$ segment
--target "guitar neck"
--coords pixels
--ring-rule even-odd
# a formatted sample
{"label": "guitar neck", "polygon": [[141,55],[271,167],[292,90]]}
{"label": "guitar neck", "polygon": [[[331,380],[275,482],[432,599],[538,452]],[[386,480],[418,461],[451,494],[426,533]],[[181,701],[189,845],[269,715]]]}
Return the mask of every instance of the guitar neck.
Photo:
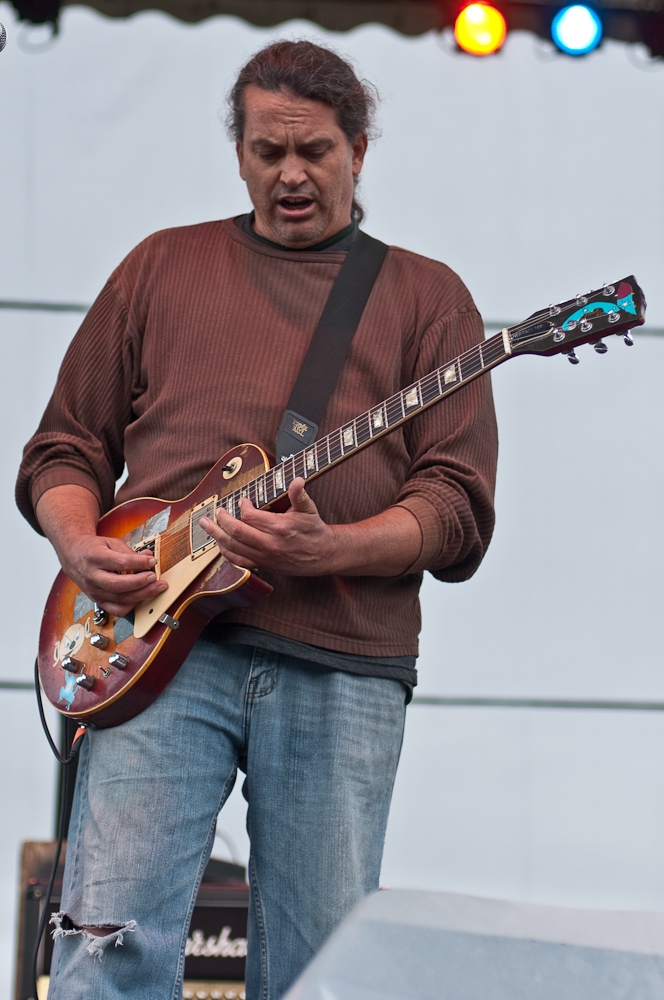
{"label": "guitar neck", "polygon": [[[233,517],[240,518],[240,500],[247,497],[257,509],[266,508],[285,496],[293,480],[298,477],[308,480],[314,479],[410,420],[414,417],[506,360],[511,356],[510,339],[511,330],[507,329],[472,348],[295,454],[237,490],[228,494],[218,501],[216,507],[222,507]],[[200,516],[209,516],[209,512],[200,511]]]}

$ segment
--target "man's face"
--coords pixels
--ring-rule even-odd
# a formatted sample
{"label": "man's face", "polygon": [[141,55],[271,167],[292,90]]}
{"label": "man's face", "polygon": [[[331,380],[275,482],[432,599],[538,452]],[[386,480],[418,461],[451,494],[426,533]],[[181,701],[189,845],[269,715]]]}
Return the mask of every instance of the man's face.
{"label": "man's face", "polygon": [[241,176],[246,183],[255,211],[255,232],[271,241],[295,248],[310,246],[327,239],[350,223],[355,176],[360,174],[367,145],[366,137],[360,133],[351,144],[337,123],[335,111],[325,103],[297,97],[288,91],[268,92],[250,84],[245,91],[245,128],[243,138],[237,145]]}

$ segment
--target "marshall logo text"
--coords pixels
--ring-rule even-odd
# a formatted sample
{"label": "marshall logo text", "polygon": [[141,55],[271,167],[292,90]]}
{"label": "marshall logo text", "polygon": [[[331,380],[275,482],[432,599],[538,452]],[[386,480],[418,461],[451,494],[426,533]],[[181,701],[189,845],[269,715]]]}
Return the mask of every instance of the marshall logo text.
{"label": "marshall logo text", "polygon": [[202,930],[194,930],[192,935],[188,937],[185,950],[185,956],[204,958],[245,958],[247,953],[247,939],[239,937],[232,939],[230,926],[224,926],[218,936],[205,937]]}

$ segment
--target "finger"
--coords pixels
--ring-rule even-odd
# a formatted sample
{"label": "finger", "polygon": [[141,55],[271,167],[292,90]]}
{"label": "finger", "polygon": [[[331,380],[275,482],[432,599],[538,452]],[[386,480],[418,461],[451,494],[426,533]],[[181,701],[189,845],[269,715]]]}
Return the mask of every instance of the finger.
{"label": "finger", "polygon": [[215,541],[222,555],[230,561],[246,568],[255,568],[257,564],[258,552],[255,548],[228,534],[220,527],[208,519],[201,518],[200,523],[203,528]]}
{"label": "finger", "polygon": [[150,553],[136,553],[129,549],[125,551],[120,551],[107,545],[104,538],[103,543],[88,553],[88,558],[97,568],[117,573],[137,573],[144,572],[154,567],[156,561]]}
{"label": "finger", "polygon": [[305,480],[298,476],[291,484],[289,488],[288,493],[292,509],[300,513],[313,514],[318,514],[317,507],[305,490]]}
{"label": "finger", "polygon": [[156,594],[164,591],[169,587],[166,581],[157,580],[155,573],[125,574],[108,573],[102,571],[93,573],[89,576],[93,585],[116,598],[126,596],[138,600],[143,598],[135,596],[150,589]]}
{"label": "finger", "polygon": [[[88,587],[87,592],[89,597],[101,607],[113,614],[123,615],[143,601],[153,599],[168,588],[165,582],[159,582],[126,594],[116,594],[104,587]],[[126,609],[121,611],[116,609]]]}

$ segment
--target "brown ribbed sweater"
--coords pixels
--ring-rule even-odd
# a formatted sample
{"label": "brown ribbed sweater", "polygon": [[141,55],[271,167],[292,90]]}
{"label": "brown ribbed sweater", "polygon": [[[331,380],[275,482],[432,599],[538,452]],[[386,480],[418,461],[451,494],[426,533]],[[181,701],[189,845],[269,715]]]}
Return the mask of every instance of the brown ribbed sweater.
{"label": "brown ribbed sweater", "polygon": [[[37,431],[25,449],[17,485],[18,508],[38,531],[33,507],[44,491],[60,484],[79,484],[94,492],[103,513],[117,503],[146,494],[173,500],[189,492],[227,449],[250,440],[270,452],[282,414],[323,307],[345,255],[341,251],[291,252],[262,245],[227,220],[159,232],[141,243],[114,272],[82,324],[65,357],[53,395]],[[396,504],[407,507],[419,521],[422,537],[421,555],[400,578],[347,577],[293,578],[264,573],[275,589],[268,601],[251,609],[225,613],[225,621],[242,623],[328,649],[367,656],[415,656],[420,622],[418,595],[422,571],[428,569],[440,580],[463,581],[477,569],[491,537],[497,439],[489,379],[485,376],[307,486],[325,521],[352,524]],[[325,434],[483,339],[483,326],[466,287],[446,265],[391,247],[359,326],[319,433]],[[129,475],[114,500],[114,486],[126,462]]]}

